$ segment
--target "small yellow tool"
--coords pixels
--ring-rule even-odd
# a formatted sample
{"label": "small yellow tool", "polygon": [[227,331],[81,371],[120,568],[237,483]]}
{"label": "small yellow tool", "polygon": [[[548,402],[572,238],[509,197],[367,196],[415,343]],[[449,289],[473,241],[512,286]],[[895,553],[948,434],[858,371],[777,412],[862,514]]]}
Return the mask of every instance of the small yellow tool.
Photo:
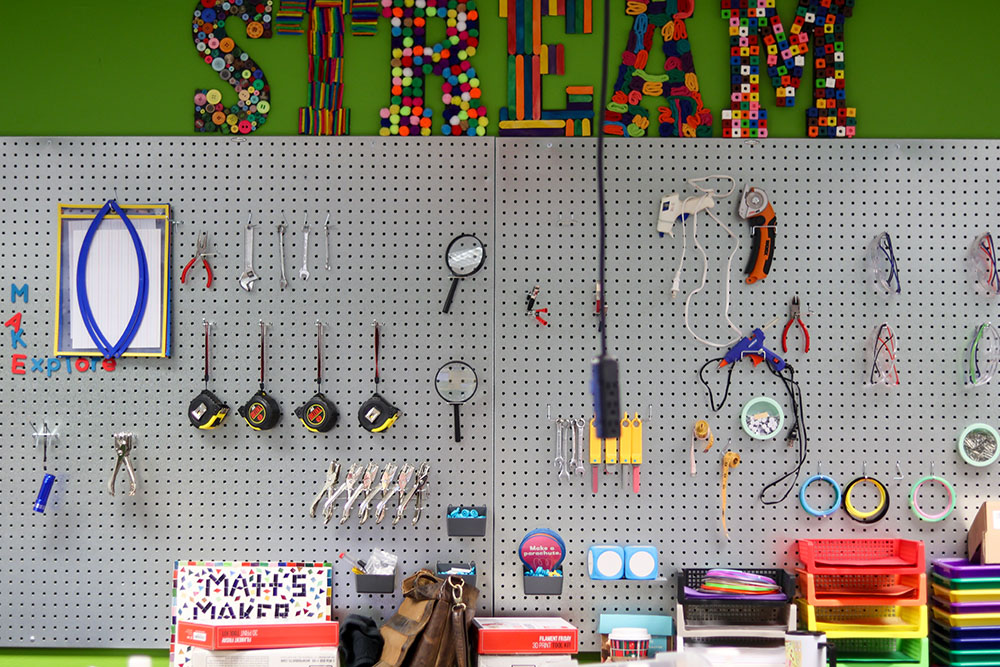
{"label": "small yellow tool", "polygon": [[707,440],[705,452],[709,451],[714,443],[714,436],[708,422],[704,420],[699,420],[695,422],[692,434],[690,446],[690,456],[691,476],[696,475],[695,446],[695,440]]}
{"label": "small yellow tool", "polygon": [[633,492],[638,495],[640,486],[640,467],[643,462],[643,440],[642,421],[637,411],[631,425],[631,450],[632,478]]}
{"label": "small yellow tool", "polygon": [[620,472],[621,478],[620,483],[624,487],[624,465],[632,463],[632,440],[633,438],[631,425],[631,421],[627,412],[621,420],[621,434],[619,444],[619,460],[621,467]]}
{"label": "small yellow tool", "polygon": [[599,465],[601,462],[601,441],[597,436],[595,422],[595,418],[592,417],[589,424],[589,430],[590,438],[589,442],[590,462],[592,465],[592,491],[595,495],[598,491],[598,481]]}
{"label": "small yellow tool", "polygon": [[617,438],[604,440],[605,455],[604,468],[606,474],[607,472],[607,467],[609,464],[613,465],[618,463],[618,446],[619,442]]}
{"label": "small yellow tool", "polygon": [[727,494],[727,486],[730,469],[734,469],[740,465],[741,461],[739,454],[728,450],[723,457],[722,467],[721,488],[721,506],[722,524],[725,536],[729,540],[729,535],[726,520]]}

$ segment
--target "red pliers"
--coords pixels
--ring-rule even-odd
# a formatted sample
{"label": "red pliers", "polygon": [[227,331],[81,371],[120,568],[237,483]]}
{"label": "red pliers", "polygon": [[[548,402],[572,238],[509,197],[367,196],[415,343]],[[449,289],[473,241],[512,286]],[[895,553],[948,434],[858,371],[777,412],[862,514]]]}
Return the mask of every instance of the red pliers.
{"label": "red pliers", "polygon": [[790,308],[790,317],[785,326],[782,335],[782,346],[783,352],[788,353],[787,338],[788,333],[793,323],[797,322],[803,333],[804,337],[804,353],[808,353],[810,346],[810,338],[808,330],[800,317],[800,303],[799,298],[796,294],[792,300]]}
{"label": "red pliers", "polygon": [[210,288],[213,280],[213,274],[210,266],[206,258],[210,256],[207,252],[207,233],[203,232],[197,237],[196,248],[196,254],[186,265],[182,271],[181,282],[186,283],[187,275],[190,269],[194,266],[198,259],[201,259],[207,274],[206,288]]}

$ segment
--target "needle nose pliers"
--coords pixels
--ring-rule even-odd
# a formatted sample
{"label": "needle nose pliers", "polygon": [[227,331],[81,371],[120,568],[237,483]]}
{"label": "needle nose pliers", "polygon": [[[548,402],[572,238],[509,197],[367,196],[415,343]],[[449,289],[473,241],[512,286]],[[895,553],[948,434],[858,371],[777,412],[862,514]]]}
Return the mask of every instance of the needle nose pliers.
{"label": "needle nose pliers", "polygon": [[207,233],[203,232],[198,235],[196,246],[196,254],[186,265],[182,271],[181,282],[186,283],[187,275],[190,269],[194,266],[198,259],[201,259],[207,274],[206,288],[210,288],[213,280],[213,273],[206,257],[210,256],[207,252],[208,241],[207,240]]}

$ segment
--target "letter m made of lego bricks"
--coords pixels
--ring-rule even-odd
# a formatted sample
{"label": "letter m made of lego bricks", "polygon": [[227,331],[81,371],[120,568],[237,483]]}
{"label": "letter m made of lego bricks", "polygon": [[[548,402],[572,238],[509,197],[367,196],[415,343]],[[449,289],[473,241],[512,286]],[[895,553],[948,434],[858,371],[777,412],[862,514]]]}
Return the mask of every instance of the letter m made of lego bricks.
{"label": "letter m made of lego bricks", "polygon": [[761,72],[765,71],[775,89],[777,107],[792,107],[802,79],[811,35],[814,60],[813,106],[807,110],[807,136],[812,137],[854,137],[856,127],[856,109],[846,105],[845,51],[844,30],[846,19],[852,15],[855,0],[800,0],[790,29],[786,32],[775,7],[775,0],[721,0],[722,17],[729,22],[731,78],[730,108],[722,112],[723,136],[729,138],[767,137],[767,112],[760,99]]}

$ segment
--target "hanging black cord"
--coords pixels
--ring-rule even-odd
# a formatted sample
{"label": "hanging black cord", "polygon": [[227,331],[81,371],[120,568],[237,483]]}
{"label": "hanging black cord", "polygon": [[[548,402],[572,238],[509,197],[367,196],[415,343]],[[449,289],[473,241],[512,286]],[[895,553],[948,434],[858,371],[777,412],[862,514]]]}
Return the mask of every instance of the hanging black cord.
{"label": "hanging black cord", "polygon": [[711,364],[723,361],[724,357],[713,359],[706,362],[699,370],[699,379],[708,391],[712,411],[717,412],[721,411],[727,400],[731,384],[733,371],[735,368],[735,364],[730,364],[727,376],[724,393],[718,406],[716,406],[713,393],[711,387],[703,375],[706,368]]}
{"label": "hanging black cord", "polygon": [[[795,421],[792,426],[792,431],[796,438],[798,447],[798,460],[794,468],[763,487],[759,496],[761,503],[765,505],[776,505],[785,501],[795,487],[802,468],[808,455],[808,447],[801,387],[794,378],[795,374],[794,369],[791,365],[786,365],[785,369],[788,373],[776,371],[769,361],[767,366],[775,376],[781,379],[788,393]],[[767,500],[763,497],[767,491],[780,484],[789,479],[789,484],[782,496],[775,500]]]}
{"label": "hanging black cord", "polygon": [[605,0],[604,6],[602,73],[601,95],[600,100],[601,107],[598,121],[597,150],[597,164],[599,223],[599,277],[598,282],[602,299],[599,317],[600,348],[602,357],[607,356],[606,314],[606,305],[609,299],[605,281],[606,230],[604,184],[604,109],[607,102],[607,83],[609,63],[610,17],[610,0]]}

